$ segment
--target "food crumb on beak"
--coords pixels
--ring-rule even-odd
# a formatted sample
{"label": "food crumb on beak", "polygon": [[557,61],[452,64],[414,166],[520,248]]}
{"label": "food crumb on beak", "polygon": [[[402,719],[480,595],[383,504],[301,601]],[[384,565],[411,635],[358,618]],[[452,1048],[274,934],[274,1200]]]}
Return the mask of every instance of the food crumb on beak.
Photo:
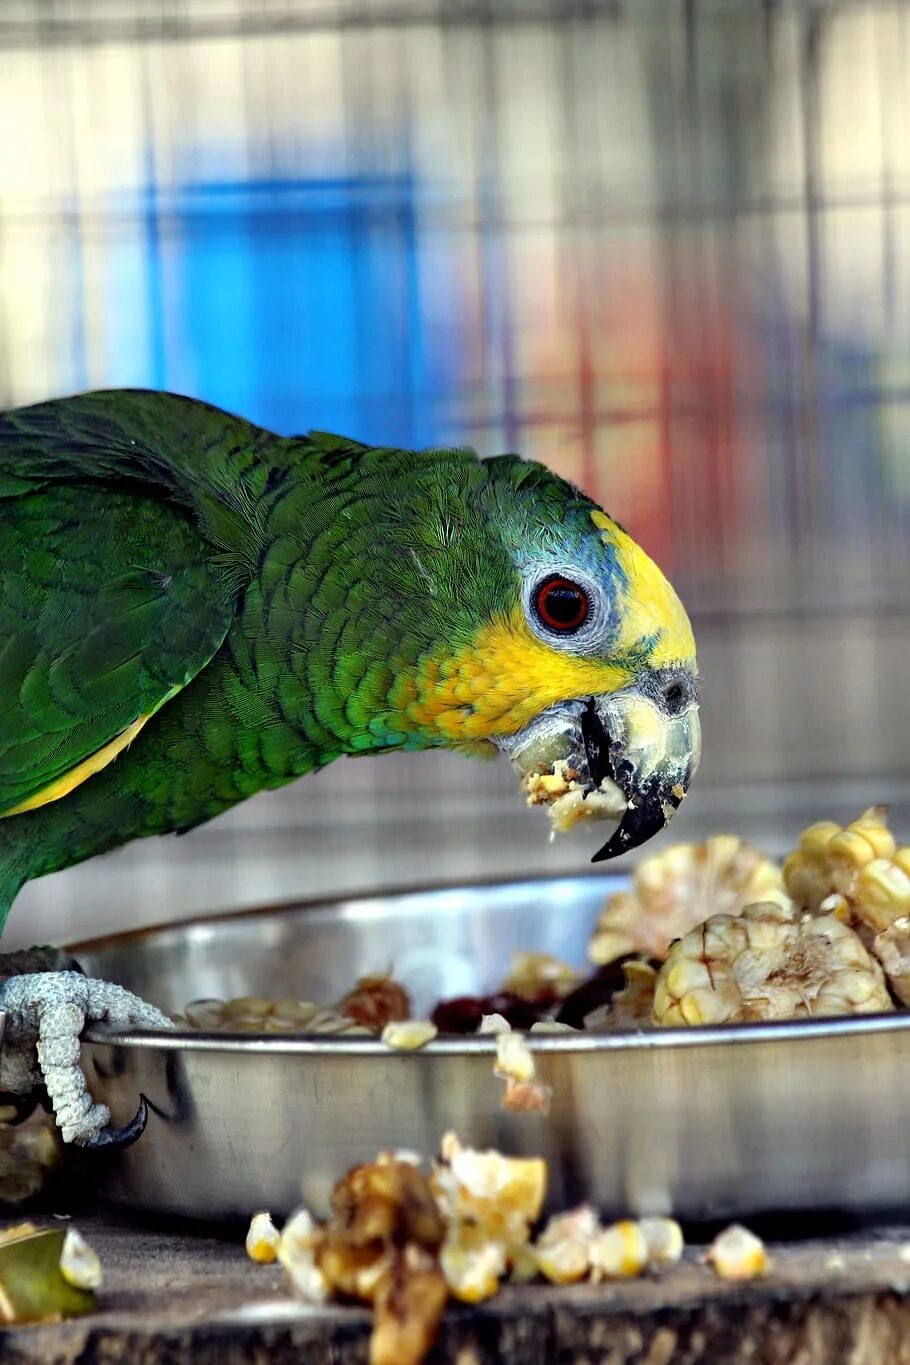
{"label": "food crumb on beak", "polygon": [[546,805],[554,834],[568,831],[581,821],[595,819],[619,819],[629,805],[618,785],[610,777],[604,777],[597,789],[580,781],[580,773],[566,760],[557,760],[546,769],[534,769],[523,777],[522,786],[529,806]]}

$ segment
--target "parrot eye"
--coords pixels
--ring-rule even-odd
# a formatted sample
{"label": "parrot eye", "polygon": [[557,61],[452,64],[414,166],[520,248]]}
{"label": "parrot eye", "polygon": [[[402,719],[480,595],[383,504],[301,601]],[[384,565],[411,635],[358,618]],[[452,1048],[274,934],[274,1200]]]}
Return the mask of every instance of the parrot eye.
{"label": "parrot eye", "polygon": [[541,623],[550,630],[563,634],[572,633],[580,629],[590,615],[591,603],[587,592],[577,584],[562,576],[552,575],[539,584],[534,593],[534,608]]}

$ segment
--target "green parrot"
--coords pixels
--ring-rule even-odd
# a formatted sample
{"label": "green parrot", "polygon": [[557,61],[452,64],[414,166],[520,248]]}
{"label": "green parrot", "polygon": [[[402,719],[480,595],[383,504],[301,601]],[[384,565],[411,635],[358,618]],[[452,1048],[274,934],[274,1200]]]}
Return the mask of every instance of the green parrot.
{"label": "green parrot", "polygon": [[[508,454],[481,461],[471,449],[379,449],[319,432],[287,439],[195,400],[159,392],[110,391],[54,400],[0,416],[0,929],[22,884],[140,837],[187,831],[264,788],[275,788],[344,756],[443,747],[474,755],[505,753],[524,775],[564,759],[592,792],[609,780],[621,789],[624,811],[598,858],[630,850],[663,826],[678,806],[698,761],[700,745],[694,640],[686,612],[665,577],[622,528],[575,488],[540,465]],[[11,953],[0,967],[0,1008],[7,1010],[0,1089],[21,1094],[43,1083],[65,1139],[96,1147],[134,1140],[146,1116],[115,1132],[103,1105],[94,1105],[78,1066],[78,1038],[87,1021],[167,1026],[164,1016],[119,988],[69,971],[33,971],[36,959]]]}

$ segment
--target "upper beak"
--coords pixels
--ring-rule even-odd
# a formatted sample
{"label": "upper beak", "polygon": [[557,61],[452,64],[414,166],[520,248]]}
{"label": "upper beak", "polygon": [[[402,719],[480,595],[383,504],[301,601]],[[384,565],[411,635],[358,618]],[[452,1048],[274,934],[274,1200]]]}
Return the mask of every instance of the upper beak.
{"label": "upper beak", "polygon": [[596,787],[606,776],[616,781],[629,805],[612,835],[591,861],[606,861],[643,844],[667,824],[683,799],[701,756],[701,735],[694,673],[686,669],[667,669],[648,672],[626,690],[590,700],[581,716],[581,731],[590,779]]}

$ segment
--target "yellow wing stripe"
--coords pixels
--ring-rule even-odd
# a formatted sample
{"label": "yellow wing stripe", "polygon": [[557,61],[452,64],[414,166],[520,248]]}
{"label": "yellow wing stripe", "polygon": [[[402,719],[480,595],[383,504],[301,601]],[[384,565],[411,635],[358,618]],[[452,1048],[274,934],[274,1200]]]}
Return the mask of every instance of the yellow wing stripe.
{"label": "yellow wing stripe", "polygon": [[63,798],[89,778],[105,768],[133,741],[155,712],[151,711],[141,716],[111,741],[47,787],[13,807],[0,813],[1,819],[30,811]]}

